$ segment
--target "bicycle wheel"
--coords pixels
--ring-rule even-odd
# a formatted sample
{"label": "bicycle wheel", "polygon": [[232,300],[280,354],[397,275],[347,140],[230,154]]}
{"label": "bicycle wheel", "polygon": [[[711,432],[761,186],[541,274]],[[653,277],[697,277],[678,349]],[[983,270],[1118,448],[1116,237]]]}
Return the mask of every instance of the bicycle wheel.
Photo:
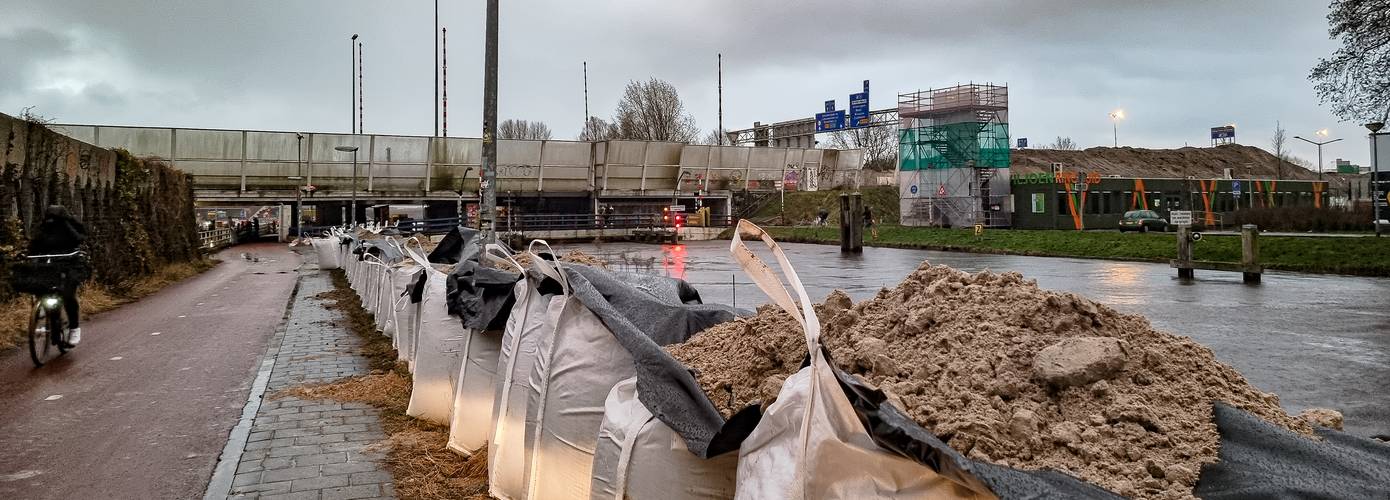
{"label": "bicycle wheel", "polygon": [[49,321],[49,325],[50,343],[57,348],[59,355],[65,354],[69,349],[66,344],[67,338],[67,319],[64,305],[61,303],[48,313]]}
{"label": "bicycle wheel", "polygon": [[[48,358],[52,348],[51,341],[52,337],[47,330],[50,322],[47,316],[40,299],[36,301],[30,320],[28,331],[28,342],[31,359],[36,367],[41,367]],[[40,326],[44,327],[41,332]]]}

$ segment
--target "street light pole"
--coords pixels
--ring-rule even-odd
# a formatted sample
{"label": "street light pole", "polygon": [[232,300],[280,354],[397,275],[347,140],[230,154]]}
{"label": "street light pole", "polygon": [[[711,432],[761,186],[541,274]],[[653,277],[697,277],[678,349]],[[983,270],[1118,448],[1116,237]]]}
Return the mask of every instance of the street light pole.
{"label": "street light pole", "polygon": [[1329,144],[1343,140],[1341,138],[1320,142],[1310,140],[1296,135],[1294,138],[1317,146],[1318,156],[1318,165],[1317,163],[1319,181],[1323,180],[1323,165],[1322,146],[1328,144]]}
{"label": "street light pole", "polygon": [[353,34],[350,41],[351,57],[350,78],[351,90],[350,101],[350,133],[356,133],[357,115],[356,111],[357,99],[357,54],[356,41],[360,35]]}
{"label": "street light pole", "polygon": [[1372,159],[1373,173],[1369,184],[1371,189],[1373,205],[1373,224],[1376,236],[1381,237],[1381,226],[1380,221],[1382,220],[1380,207],[1382,197],[1386,196],[1382,189],[1382,185],[1379,178],[1380,176],[1377,146],[1377,136],[1382,134],[1378,133],[1384,126],[1384,122],[1376,122],[1364,125],[1371,131],[1370,137],[1372,149]]}
{"label": "street light pole", "polygon": [[296,202],[293,216],[292,227],[296,238],[301,234],[302,206],[302,185],[303,173],[302,150],[303,134],[296,132],[297,144],[297,170],[295,191],[296,193]]}
{"label": "street light pole", "polygon": [[1109,117],[1113,120],[1112,121],[1113,147],[1118,148],[1118,121],[1119,121],[1125,118],[1125,113],[1123,109],[1118,109],[1109,113]]}

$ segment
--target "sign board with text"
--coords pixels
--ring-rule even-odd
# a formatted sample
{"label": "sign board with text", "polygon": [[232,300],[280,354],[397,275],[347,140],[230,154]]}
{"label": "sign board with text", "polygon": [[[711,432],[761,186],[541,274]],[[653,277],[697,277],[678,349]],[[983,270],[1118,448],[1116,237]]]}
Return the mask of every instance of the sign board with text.
{"label": "sign board with text", "polygon": [[1183,211],[1175,210],[1170,212],[1170,223],[1179,226],[1191,226],[1193,218],[1191,211]]}
{"label": "sign board with text", "polygon": [[816,132],[829,132],[841,130],[845,128],[846,114],[844,110],[840,110],[816,114]]}
{"label": "sign board with text", "polygon": [[1215,140],[1218,139],[1233,139],[1235,136],[1235,128],[1232,124],[1227,126],[1217,127],[1211,127],[1211,139]]}

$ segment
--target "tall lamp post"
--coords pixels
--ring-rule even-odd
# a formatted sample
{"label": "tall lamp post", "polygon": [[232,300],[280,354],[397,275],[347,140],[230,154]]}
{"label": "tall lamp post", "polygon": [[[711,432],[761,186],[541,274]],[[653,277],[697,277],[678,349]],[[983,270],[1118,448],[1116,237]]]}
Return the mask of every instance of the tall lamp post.
{"label": "tall lamp post", "polygon": [[1108,114],[1112,121],[1113,146],[1117,148],[1118,146],[1118,121],[1125,119],[1126,115],[1124,109],[1117,109]]}
{"label": "tall lamp post", "polygon": [[[1295,136],[1294,138],[1317,146],[1318,154],[1318,173],[1319,181],[1322,181],[1323,166],[1322,146],[1328,144],[1343,140],[1339,138],[1327,141],[1320,142],[1307,139],[1300,136]],[[1326,137],[1328,133],[1327,129],[1321,129],[1316,134],[1322,137]]]}
{"label": "tall lamp post", "polygon": [[298,237],[301,233],[302,205],[302,184],[303,176],[302,143],[304,137],[302,133],[296,133],[297,145],[297,175],[290,178],[295,181],[296,202],[291,226],[295,237]]}
{"label": "tall lamp post", "polygon": [[356,110],[357,102],[357,56],[356,41],[360,35],[352,34],[350,43],[351,55],[350,82],[352,90],[350,97],[350,133],[357,133],[357,114]]}
{"label": "tall lamp post", "polygon": [[[1364,125],[1371,132],[1370,137],[1372,149],[1372,159],[1373,172],[1369,183],[1371,188],[1373,205],[1373,224],[1375,231],[1376,237],[1380,237],[1381,233],[1381,226],[1380,221],[1382,220],[1380,207],[1382,199],[1386,195],[1382,189],[1382,185],[1380,181],[1377,145],[1377,135],[1383,135],[1379,132],[1384,126],[1385,122],[1373,122]],[[1390,114],[1390,110],[1387,110],[1387,114]]]}
{"label": "tall lamp post", "polygon": [[353,175],[352,180],[352,189],[350,209],[350,227],[355,228],[356,224],[357,188],[358,169],[357,162],[357,152],[359,148],[356,146],[338,146],[334,149],[341,152],[352,152]]}

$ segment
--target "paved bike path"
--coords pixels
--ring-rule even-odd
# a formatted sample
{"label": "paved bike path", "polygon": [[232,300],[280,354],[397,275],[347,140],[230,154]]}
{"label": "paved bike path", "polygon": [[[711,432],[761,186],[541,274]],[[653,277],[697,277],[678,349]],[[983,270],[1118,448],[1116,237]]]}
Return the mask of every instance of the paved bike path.
{"label": "paved bike path", "polygon": [[[84,340],[79,348],[39,369],[34,369],[24,348],[0,355],[0,491],[0,498],[201,498],[231,429],[237,423],[261,357],[283,316],[296,280],[300,258],[280,243],[235,246],[218,255],[224,262],[209,271],[130,304],[83,321]],[[245,260],[243,253],[259,257],[259,262]]]}

